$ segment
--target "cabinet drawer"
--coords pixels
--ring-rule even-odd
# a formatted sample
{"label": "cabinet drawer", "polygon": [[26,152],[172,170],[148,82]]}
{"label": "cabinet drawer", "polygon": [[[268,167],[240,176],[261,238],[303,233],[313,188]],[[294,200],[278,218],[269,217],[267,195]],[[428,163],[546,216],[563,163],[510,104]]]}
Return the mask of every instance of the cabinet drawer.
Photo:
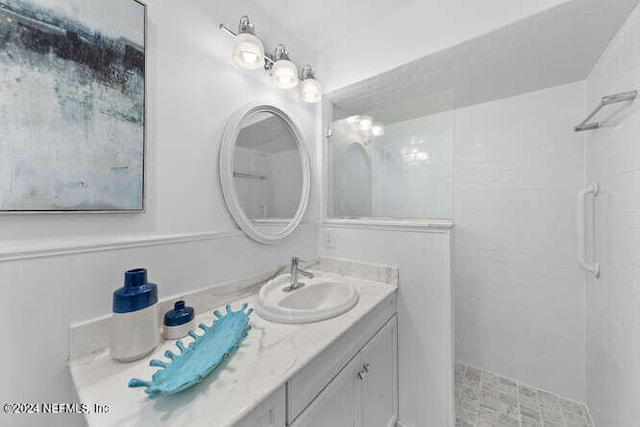
{"label": "cabinet drawer", "polygon": [[288,410],[287,419],[289,423],[295,420],[302,412],[320,393],[366,343],[387,321],[396,311],[396,294],[394,293],[386,298],[374,309],[340,337],[323,352],[314,359],[288,382],[287,405]]}

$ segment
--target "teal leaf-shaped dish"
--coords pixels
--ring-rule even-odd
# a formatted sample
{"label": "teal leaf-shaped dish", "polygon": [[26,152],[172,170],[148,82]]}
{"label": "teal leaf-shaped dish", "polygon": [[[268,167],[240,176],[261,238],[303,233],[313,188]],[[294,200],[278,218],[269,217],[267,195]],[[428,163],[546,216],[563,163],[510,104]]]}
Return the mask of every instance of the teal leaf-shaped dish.
{"label": "teal leaf-shaped dish", "polygon": [[251,328],[249,324],[249,316],[253,312],[252,308],[247,309],[248,305],[244,304],[239,311],[232,311],[230,305],[226,305],[227,314],[223,315],[217,310],[213,313],[217,318],[210,328],[201,323],[199,327],[205,334],[197,335],[193,330],[189,334],[194,340],[187,348],[180,339],[175,344],[181,354],[175,354],[168,350],[163,354],[169,361],[163,361],[156,359],[151,360],[149,366],[162,368],[155,372],[150,382],[134,378],[129,381],[128,387],[145,387],[145,391],[151,399],[158,396],[174,394],[183,390],[187,389],[200,382],[223,362],[238,350],[240,342],[244,339]]}

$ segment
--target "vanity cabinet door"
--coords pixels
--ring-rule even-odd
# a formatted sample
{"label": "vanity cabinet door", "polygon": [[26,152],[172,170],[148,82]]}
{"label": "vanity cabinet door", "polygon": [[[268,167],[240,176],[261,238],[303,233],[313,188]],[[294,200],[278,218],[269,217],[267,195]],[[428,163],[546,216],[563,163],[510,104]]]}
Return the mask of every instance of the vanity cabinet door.
{"label": "vanity cabinet door", "polygon": [[360,425],[358,420],[360,395],[360,380],[356,378],[361,364],[359,357],[355,356],[300,415],[291,425],[291,427],[355,427]]}
{"label": "vanity cabinet door", "polygon": [[397,366],[397,321],[395,315],[371,340],[360,352],[361,365],[359,371],[362,390],[362,400],[361,411],[362,427],[386,427],[395,426],[398,413]]}
{"label": "vanity cabinet door", "polygon": [[286,410],[285,387],[283,386],[262,403],[239,422],[235,424],[235,427],[286,427]]}

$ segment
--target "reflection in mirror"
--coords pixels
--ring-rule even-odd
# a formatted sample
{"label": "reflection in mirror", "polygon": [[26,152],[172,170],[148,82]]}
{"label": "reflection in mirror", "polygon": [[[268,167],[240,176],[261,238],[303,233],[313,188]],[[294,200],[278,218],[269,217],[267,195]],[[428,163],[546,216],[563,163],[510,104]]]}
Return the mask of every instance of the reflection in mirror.
{"label": "reflection in mirror", "polygon": [[331,219],[390,219],[407,220],[450,219],[452,214],[451,178],[453,135],[453,112],[444,112],[424,117],[412,118],[393,122],[389,119],[385,120],[383,133],[376,136],[359,128],[352,116],[331,122],[332,134],[328,141],[328,187],[327,216]]}
{"label": "reflection in mirror", "polygon": [[307,208],[309,197],[311,177],[309,156],[302,136],[296,125],[283,110],[272,105],[253,103],[237,111],[229,118],[222,137],[219,160],[219,173],[223,196],[230,214],[236,223],[248,237],[265,244],[277,244],[292,234],[300,224]]}
{"label": "reflection in mirror", "polygon": [[276,233],[287,227],[296,214],[299,206],[303,188],[303,174],[301,158],[296,140],[288,126],[280,117],[269,112],[257,112],[248,116],[242,121],[234,152],[233,173],[233,181],[240,205],[248,219],[259,229],[268,233]]}
{"label": "reflection in mirror", "polygon": [[437,76],[441,72],[442,64],[426,63],[419,71],[409,72],[401,67],[367,80],[342,88],[327,95],[324,102],[325,116],[331,131],[327,141],[327,219],[332,220],[394,220],[418,222],[438,220],[449,221],[452,216],[452,165],[454,134],[454,107],[456,100],[449,80],[436,81],[422,77],[428,70]]}
{"label": "reflection in mirror", "polygon": [[[371,164],[368,152],[364,146],[357,142],[343,144],[335,144],[328,146],[331,151],[330,157],[336,161],[332,164],[333,170],[330,175],[333,179],[332,187],[335,192],[335,197],[329,200],[335,204],[330,209],[335,217],[344,218],[370,217],[372,213],[372,201]],[[334,135],[342,133],[334,128]]]}

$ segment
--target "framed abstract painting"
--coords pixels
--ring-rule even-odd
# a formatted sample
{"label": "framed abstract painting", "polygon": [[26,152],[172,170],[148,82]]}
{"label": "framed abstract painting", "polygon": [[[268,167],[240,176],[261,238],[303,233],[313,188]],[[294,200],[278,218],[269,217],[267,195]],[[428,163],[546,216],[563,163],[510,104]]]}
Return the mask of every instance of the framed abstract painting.
{"label": "framed abstract painting", "polygon": [[42,212],[144,212],[145,142],[146,136],[145,93],[146,5],[135,0],[0,0],[0,213]]}

